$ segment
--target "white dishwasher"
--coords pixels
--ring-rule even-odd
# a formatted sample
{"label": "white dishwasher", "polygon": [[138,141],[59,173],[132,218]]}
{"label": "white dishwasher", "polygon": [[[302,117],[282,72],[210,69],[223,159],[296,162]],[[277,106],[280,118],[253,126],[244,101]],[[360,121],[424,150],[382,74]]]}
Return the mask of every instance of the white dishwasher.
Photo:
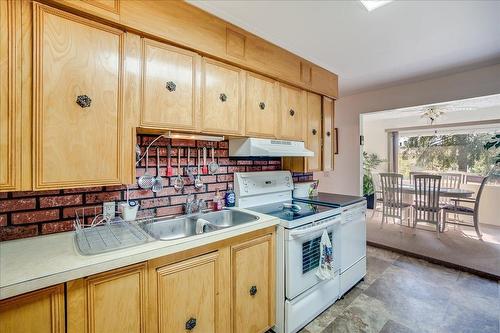
{"label": "white dishwasher", "polygon": [[366,274],[366,201],[354,204],[342,208],[341,223],[341,228],[340,232],[341,236],[340,267],[341,271],[340,278],[340,295],[344,294],[363,278]]}

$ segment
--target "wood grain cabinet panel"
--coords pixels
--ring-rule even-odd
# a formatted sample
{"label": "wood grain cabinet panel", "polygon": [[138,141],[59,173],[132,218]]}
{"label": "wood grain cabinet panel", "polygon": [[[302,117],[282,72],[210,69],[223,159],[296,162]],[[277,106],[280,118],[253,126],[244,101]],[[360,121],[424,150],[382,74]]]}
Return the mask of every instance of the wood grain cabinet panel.
{"label": "wood grain cabinet panel", "polygon": [[20,42],[21,2],[13,0],[0,1],[0,191],[11,191],[20,189],[21,165],[20,166],[21,150],[21,116],[20,112],[21,82],[21,63]]}
{"label": "wood grain cabinet panel", "polygon": [[276,81],[247,71],[246,82],[246,92],[245,97],[246,105],[245,109],[246,125],[245,135],[257,137],[268,137],[272,138],[276,136],[278,108],[277,101],[277,86]]}
{"label": "wood grain cabinet panel", "polygon": [[216,332],[216,319],[218,303],[217,297],[218,293],[218,253],[214,252],[156,269],[157,279],[158,329],[159,333],[182,332],[188,331],[208,333]]}
{"label": "wood grain cabinet panel", "polygon": [[222,134],[230,134],[241,135],[244,127],[242,112],[243,105],[243,88],[244,72],[242,69],[206,58],[203,59],[202,82],[202,130],[205,132],[210,132]]}
{"label": "wood grain cabinet panel", "polygon": [[68,282],[67,287],[67,305],[68,333],[97,333],[101,332],[112,333],[120,333],[124,332],[135,333],[146,332],[146,313],[147,299],[146,276],[147,272],[145,262],[123,268],[102,273],[85,278]]}
{"label": "wood grain cabinet panel", "polygon": [[320,95],[311,93],[307,93],[307,124],[306,147],[310,150],[314,152],[315,156],[306,158],[306,168],[308,172],[319,171],[323,168],[321,164],[322,158],[322,99]]}
{"label": "wood grain cabinet panel", "polygon": [[63,5],[79,10],[108,19],[115,21],[119,21],[120,13],[120,0],[49,0],[52,2],[59,3]]}
{"label": "wood grain cabinet panel", "polygon": [[123,115],[121,97],[121,82],[124,32],[42,5],[34,3],[34,103],[34,189],[121,184],[122,164]]}
{"label": "wood grain cabinet panel", "polygon": [[64,293],[64,285],[58,285],[56,286],[47,288],[0,301],[0,332],[5,333],[61,333],[65,332]]}
{"label": "wood grain cabinet panel", "polygon": [[303,129],[304,130],[303,124],[306,119],[306,113],[305,92],[300,89],[282,84],[280,84],[280,104],[279,115],[280,119],[279,128],[279,133],[278,137],[283,139],[303,141],[304,139]]}
{"label": "wood grain cabinet panel", "polygon": [[332,171],[334,168],[334,147],[335,143],[334,132],[334,100],[327,97],[323,97],[322,104],[323,102],[323,171]]}
{"label": "wood grain cabinet panel", "polygon": [[233,293],[233,332],[246,333],[264,332],[274,324],[275,311],[274,306],[275,302],[274,283],[274,240],[271,234],[233,246],[232,249],[232,259],[233,279],[232,283]]}
{"label": "wood grain cabinet panel", "polygon": [[197,115],[199,107],[199,79],[200,57],[195,53],[174,47],[147,39],[143,39],[143,72],[141,124],[146,127],[172,129],[195,130],[197,126]]}

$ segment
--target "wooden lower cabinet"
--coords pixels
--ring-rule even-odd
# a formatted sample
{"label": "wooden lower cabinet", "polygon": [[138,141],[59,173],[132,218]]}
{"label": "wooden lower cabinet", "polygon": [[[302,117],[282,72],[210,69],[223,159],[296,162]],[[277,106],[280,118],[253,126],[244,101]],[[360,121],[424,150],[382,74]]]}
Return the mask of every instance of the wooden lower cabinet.
{"label": "wooden lower cabinet", "polygon": [[64,286],[62,284],[0,301],[0,332],[5,333],[61,333],[65,332],[64,292]]}
{"label": "wooden lower cabinet", "polygon": [[146,332],[146,318],[147,296],[146,280],[147,266],[146,262],[72,281],[67,283],[67,309],[68,333],[98,333],[102,332],[111,333],[120,333],[124,332],[135,333]]}
{"label": "wooden lower cabinet", "polygon": [[232,247],[232,311],[233,332],[242,333],[246,333],[265,332],[274,325],[275,317],[275,308],[274,275],[275,270],[274,239],[272,235],[265,235],[265,236],[236,245]]}

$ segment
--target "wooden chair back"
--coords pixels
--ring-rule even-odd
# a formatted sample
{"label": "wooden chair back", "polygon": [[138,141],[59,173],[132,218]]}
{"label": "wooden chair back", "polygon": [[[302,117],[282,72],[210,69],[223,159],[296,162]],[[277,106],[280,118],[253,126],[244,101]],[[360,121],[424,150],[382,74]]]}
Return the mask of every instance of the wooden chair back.
{"label": "wooden chair back", "polygon": [[441,187],[446,188],[448,188],[459,189],[462,183],[462,178],[463,178],[462,174],[456,173],[440,173],[441,177]]}
{"label": "wooden chair back", "polygon": [[395,217],[402,218],[403,202],[403,175],[394,173],[380,173],[380,178],[382,194],[383,202],[383,212],[384,216],[391,217]]}
{"label": "wooden chair back", "polygon": [[441,181],[441,175],[414,175],[414,194],[415,198],[414,207],[414,222],[422,222],[439,223],[440,209],[439,201],[440,197]]}

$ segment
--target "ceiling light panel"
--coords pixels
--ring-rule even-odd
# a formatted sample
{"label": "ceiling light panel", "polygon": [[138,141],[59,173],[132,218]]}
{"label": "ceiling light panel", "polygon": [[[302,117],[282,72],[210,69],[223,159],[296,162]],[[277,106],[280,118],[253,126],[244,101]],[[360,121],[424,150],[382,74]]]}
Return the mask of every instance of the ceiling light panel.
{"label": "ceiling light panel", "polygon": [[388,4],[394,0],[359,0],[368,11],[372,11],[383,6]]}

